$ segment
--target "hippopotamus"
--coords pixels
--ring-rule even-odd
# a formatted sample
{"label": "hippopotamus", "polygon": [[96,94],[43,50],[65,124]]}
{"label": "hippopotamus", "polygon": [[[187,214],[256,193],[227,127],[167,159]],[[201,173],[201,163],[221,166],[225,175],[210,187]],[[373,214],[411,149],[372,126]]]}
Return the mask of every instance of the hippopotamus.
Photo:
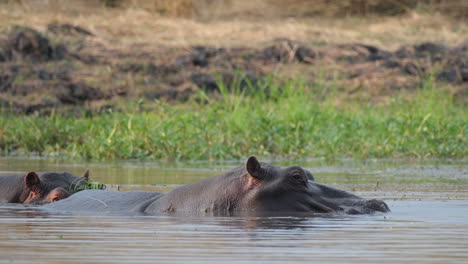
{"label": "hippopotamus", "polygon": [[166,194],[148,191],[133,191],[125,192],[98,190],[86,190],[55,203],[46,205],[44,209],[62,212],[115,213],[131,214],[138,213],[149,215],[160,215],[180,213],[199,213],[219,215],[231,215],[237,212],[279,213],[283,214],[298,213],[330,213],[337,212],[351,214],[367,214],[377,212],[390,212],[389,207],[382,201],[374,199],[368,200],[342,190],[311,180],[311,173],[299,166],[294,166],[283,168],[259,161],[255,156],[251,156],[244,165],[226,173],[176,188]]}
{"label": "hippopotamus", "polygon": [[0,176],[0,202],[7,203],[40,204],[55,202],[68,197],[72,194],[80,190],[84,190],[89,181],[89,170],[86,170],[82,178],[67,172],[51,172],[37,173],[33,171],[27,173],[23,175]]}

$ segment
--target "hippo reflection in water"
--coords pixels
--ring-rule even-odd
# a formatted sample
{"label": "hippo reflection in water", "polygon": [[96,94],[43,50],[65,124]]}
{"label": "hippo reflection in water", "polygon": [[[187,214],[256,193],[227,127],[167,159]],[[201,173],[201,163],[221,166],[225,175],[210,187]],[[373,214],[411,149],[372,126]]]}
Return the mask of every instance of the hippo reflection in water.
{"label": "hippo reflection in water", "polygon": [[152,215],[195,212],[210,214],[223,215],[243,212],[279,213],[283,214],[294,213],[324,213],[339,212],[351,214],[367,214],[377,212],[390,212],[388,206],[382,201],[373,199],[368,200],[349,193],[311,180],[312,176],[309,172],[298,166],[283,168],[260,162],[253,156],[247,159],[246,165],[224,174],[179,187],[165,194],[147,191],[131,191],[127,192],[92,190],[83,191],[61,201],[44,206],[45,208],[56,211],[71,212],[76,211],[102,213],[142,213]]}

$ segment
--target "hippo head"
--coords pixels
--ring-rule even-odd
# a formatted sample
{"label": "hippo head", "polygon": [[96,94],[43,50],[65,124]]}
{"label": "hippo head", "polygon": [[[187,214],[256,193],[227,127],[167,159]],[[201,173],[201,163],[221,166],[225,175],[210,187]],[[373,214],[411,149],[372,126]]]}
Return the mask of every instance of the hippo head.
{"label": "hippo head", "polygon": [[347,192],[313,181],[313,176],[306,170],[298,166],[294,166],[283,168],[260,162],[253,156],[247,159],[244,172],[240,177],[246,179],[241,181],[246,186],[244,193],[238,199],[240,208],[253,211],[276,212],[309,212],[318,213],[341,212],[351,214],[361,214],[377,212],[388,212],[389,208],[383,201],[377,200],[368,200]]}
{"label": "hippo head", "polygon": [[169,213],[195,211],[214,214],[249,213],[287,214],[292,213],[322,213],[339,212],[351,214],[364,214],[378,212],[386,212],[390,211],[385,203],[379,200],[368,200],[342,190],[316,182],[310,172],[298,166],[293,166],[284,168],[271,165],[267,163],[259,162],[256,157],[251,156],[244,165],[224,174],[209,178],[187,185],[179,187],[153,201],[144,209],[144,213]]}
{"label": "hippo head", "polygon": [[78,191],[84,189],[84,185],[88,184],[89,180],[89,171],[87,170],[82,177],[76,176],[67,172],[47,172],[38,174],[34,172],[30,172],[25,175],[24,180],[25,187],[26,192],[24,192],[24,199],[23,203],[28,204],[41,204],[55,202],[66,198]]}

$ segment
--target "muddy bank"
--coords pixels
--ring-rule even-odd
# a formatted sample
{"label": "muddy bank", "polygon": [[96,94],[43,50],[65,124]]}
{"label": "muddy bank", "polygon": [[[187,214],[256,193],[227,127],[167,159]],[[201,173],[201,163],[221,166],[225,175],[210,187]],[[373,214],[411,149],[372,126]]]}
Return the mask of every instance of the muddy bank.
{"label": "muddy bank", "polygon": [[373,100],[390,96],[396,91],[403,90],[413,91],[419,88],[426,79],[432,78],[455,87],[456,95],[466,100],[468,81],[468,42],[454,47],[439,43],[425,43],[407,46],[391,51],[364,44],[330,45],[316,45],[284,39],[273,40],[260,47],[214,47],[208,46],[170,47],[141,44],[129,46],[115,45],[106,42],[89,30],[75,25],[52,23],[42,32],[30,28],[16,27],[0,34],[0,105],[4,111],[19,113],[48,113],[52,111],[66,112],[84,108],[96,112],[119,108],[123,101],[142,98],[153,100],[185,101],[197,95],[200,88],[207,93],[217,93],[220,80],[229,88],[234,85],[241,89],[258,89],[256,83],[272,76],[280,82],[287,79],[301,77],[313,88],[316,81],[328,81],[337,87],[343,96],[352,96],[356,94],[365,94]]}

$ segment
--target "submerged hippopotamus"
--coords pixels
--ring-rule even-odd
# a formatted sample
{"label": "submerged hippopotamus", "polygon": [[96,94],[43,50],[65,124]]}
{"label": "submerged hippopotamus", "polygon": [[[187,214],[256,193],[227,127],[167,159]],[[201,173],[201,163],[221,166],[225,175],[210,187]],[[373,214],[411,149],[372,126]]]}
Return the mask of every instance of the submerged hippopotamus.
{"label": "submerged hippopotamus", "polygon": [[87,170],[82,177],[76,176],[67,172],[45,172],[43,173],[29,172],[25,175],[0,176],[0,202],[7,203],[42,204],[59,201],[68,197],[72,194],[80,190],[86,189],[85,187],[89,181],[89,171]]}
{"label": "submerged hippopotamus", "polygon": [[228,214],[239,212],[287,213],[321,213],[340,212],[352,214],[364,214],[378,212],[388,212],[390,208],[382,201],[373,199],[368,200],[338,189],[310,180],[312,176],[309,172],[298,166],[283,168],[260,162],[253,156],[247,159],[246,165],[224,174],[179,187],[165,194],[147,191],[134,191],[126,192],[93,190],[83,191],[56,203],[46,205],[45,208],[56,211],[107,213],[141,213],[153,215],[180,213]]}

